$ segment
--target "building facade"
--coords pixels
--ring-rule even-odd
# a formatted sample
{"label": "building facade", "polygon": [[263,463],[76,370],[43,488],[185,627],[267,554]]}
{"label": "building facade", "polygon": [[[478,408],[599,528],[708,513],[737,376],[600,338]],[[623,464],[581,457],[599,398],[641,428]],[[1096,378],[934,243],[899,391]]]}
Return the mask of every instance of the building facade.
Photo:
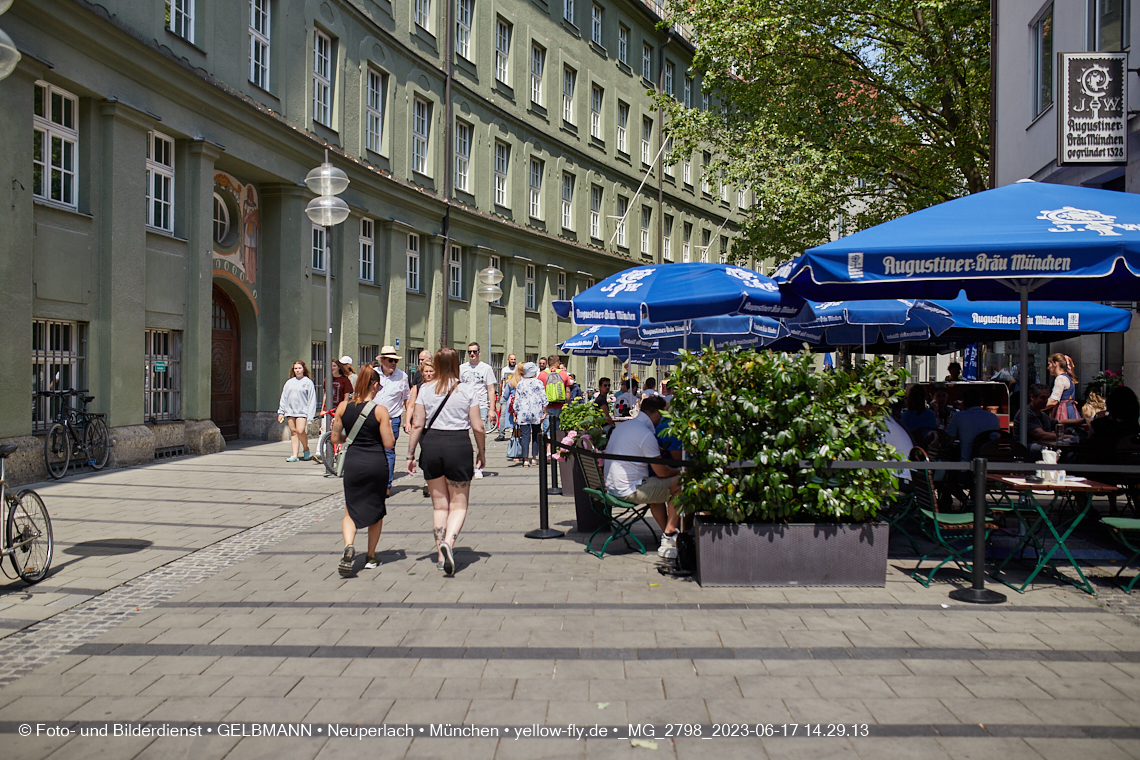
{"label": "building facade", "polygon": [[[696,107],[706,107],[683,34],[658,29],[658,11],[635,0],[130,0],[94,4],[81,0],[17,0],[3,23],[24,56],[16,72],[0,84],[0,163],[11,180],[0,257],[3,287],[0,439],[31,438],[51,421],[52,407],[33,393],[41,389],[89,388],[113,430],[112,464],[138,463],[170,451],[216,451],[227,437],[279,438],[275,408],[292,361],[305,359],[319,383],[325,364],[326,287],[330,288],[333,355],[369,361],[383,344],[397,345],[410,362],[420,349],[480,342],[488,362],[550,354],[575,328],[549,308],[608,275],[637,263],[723,259],[748,195],[702,174],[702,156],[669,165],[663,158],[661,114],[650,95],[662,90]],[[350,178],[348,221],[328,230],[313,225],[303,212],[312,195],[301,182],[327,151]],[[489,306],[475,296],[477,271],[489,265],[504,271],[503,298]],[[590,385],[599,373],[594,362],[574,358],[570,367]],[[39,452],[14,462],[17,470],[41,468]]]}
{"label": "building facade", "polygon": [[[1140,106],[1140,77],[1127,72],[1128,101],[1124,107],[1127,123],[1127,165],[1063,165],[1059,162],[1058,105],[1058,53],[1121,52],[1128,54],[1125,70],[1140,68],[1140,53],[1133,49],[1132,42],[1140,39],[1140,4],[1133,0],[1005,0],[998,4],[996,43],[993,58],[996,68],[996,183],[999,187],[1022,179],[1094,187],[1126,192],[1140,192],[1140,121],[1134,117]],[[1050,344],[1049,349],[1069,354],[1077,364],[1078,378],[1086,381],[1102,369],[1123,370],[1126,383],[1140,393],[1140,328],[1135,326],[1124,335],[1086,336]],[[1072,297],[1076,300],[1098,300],[1094,284],[1083,284],[1075,282]],[[1043,375],[1045,346],[1038,349],[1037,368]],[[1009,356],[1015,354],[1015,343],[1003,348]],[[1135,309],[1135,302],[1113,304]]]}

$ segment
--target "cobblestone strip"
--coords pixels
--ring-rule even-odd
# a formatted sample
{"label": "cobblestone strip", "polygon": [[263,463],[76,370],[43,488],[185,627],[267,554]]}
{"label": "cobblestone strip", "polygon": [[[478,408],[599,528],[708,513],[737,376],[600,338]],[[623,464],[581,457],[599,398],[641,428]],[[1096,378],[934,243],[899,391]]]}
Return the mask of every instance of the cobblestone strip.
{"label": "cobblestone strip", "polygon": [[0,688],[113,628],[133,615],[152,608],[221,571],[283,540],[291,537],[344,508],[344,493],[337,493],[286,513],[177,559],[110,590],[86,602],[0,640]]}

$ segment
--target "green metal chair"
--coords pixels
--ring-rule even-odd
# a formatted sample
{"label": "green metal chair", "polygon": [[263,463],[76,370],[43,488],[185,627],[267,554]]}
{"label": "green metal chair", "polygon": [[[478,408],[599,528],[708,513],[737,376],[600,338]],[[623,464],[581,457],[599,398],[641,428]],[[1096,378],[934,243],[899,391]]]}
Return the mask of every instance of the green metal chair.
{"label": "green metal chair", "polygon": [[[597,458],[582,452],[581,448],[575,448],[574,455],[583,475],[586,486],[584,490],[591,500],[592,507],[606,521],[590,535],[585,550],[602,559],[610,543],[616,538],[621,538],[629,548],[643,554],[647,553],[646,547],[632,531],[637,522],[645,523],[656,543],[658,536],[646,518],[649,508],[648,504],[641,505],[630,503],[605,491],[603,472]],[[594,539],[602,530],[610,530],[611,534],[606,540],[599,551],[594,551],[591,547]]]}
{"label": "green metal chair", "polygon": [[[1124,570],[1140,556],[1140,519],[1116,517],[1105,517],[1101,520],[1110,530],[1111,535],[1132,553],[1131,557],[1124,562],[1114,579],[1117,583],[1121,582],[1120,577]],[[1126,593],[1131,593],[1133,587],[1140,578],[1140,572],[1121,588]]]}
{"label": "green metal chair", "polygon": [[[928,588],[936,572],[952,560],[963,573],[969,575],[973,568],[968,559],[973,553],[974,513],[940,513],[930,470],[913,470],[912,475],[915,485],[915,504],[922,519],[920,523],[925,536],[933,545],[932,549],[921,555],[910,576]],[[923,577],[920,573],[922,563],[939,550],[946,555]],[[912,451],[910,459],[917,462],[927,461],[926,453],[920,447]],[[985,533],[986,540],[997,526],[987,521]]]}

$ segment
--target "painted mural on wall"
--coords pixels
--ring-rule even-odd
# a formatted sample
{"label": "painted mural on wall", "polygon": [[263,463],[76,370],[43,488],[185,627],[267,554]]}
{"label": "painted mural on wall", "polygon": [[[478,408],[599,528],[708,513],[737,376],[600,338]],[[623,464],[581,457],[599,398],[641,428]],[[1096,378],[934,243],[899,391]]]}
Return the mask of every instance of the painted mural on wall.
{"label": "painted mural on wall", "polygon": [[222,171],[216,171],[214,189],[214,224],[213,267],[215,276],[222,276],[241,285],[256,305],[258,295],[257,260],[260,225],[260,214],[258,194],[254,185],[242,183],[232,175]]}

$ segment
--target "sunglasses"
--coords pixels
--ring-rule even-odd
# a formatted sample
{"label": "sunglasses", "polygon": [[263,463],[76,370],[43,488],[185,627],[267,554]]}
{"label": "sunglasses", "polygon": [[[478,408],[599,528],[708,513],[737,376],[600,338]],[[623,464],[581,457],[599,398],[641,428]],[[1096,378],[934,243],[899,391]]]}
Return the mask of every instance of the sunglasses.
{"label": "sunglasses", "polygon": [[469,349],[468,354],[473,355],[479,354],[481,352],[478,350],[470,350]]}
{"label": "sunglasses", "polygon": [[396,358],[387,357],[383,357],[381,361],[393,363],[398,363],[399,360]]}

